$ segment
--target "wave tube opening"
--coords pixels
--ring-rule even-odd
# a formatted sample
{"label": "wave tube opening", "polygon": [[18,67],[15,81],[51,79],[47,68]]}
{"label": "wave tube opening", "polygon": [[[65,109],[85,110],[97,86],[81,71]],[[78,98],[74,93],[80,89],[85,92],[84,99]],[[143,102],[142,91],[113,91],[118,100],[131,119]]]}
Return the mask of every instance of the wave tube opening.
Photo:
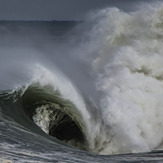
{"label": "wave tube opening", "polygon": [[27,88],[22,97],[22,101],[23,107],[26,113],[31,120],[42,129],[45,133],[58,139],[73,147],[80,148],[78,149],[86,150],[86,144],[87,144],[85,135],[84,131],[85,125],[82,119],[80,114],[74,104],[68,100],[63,99],[58,91],[51,91],[54,89],[49,85],[42,87],[37,83],[32,85]]}

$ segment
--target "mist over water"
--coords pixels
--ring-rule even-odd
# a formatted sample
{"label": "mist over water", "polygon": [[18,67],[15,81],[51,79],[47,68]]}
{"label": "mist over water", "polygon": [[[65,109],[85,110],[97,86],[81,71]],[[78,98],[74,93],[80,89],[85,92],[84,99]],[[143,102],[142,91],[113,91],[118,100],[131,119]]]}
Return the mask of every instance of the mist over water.
{"label": "mist over water", "polygon": [[101,95],[100,102],[100,109],[102,113],[101,117],[104,124],[104,133],[102,135],[100,140],[105,140],[103,146],[102,152],[117,153],[147,151],[158,147],[162,142],[162,133],[163,125],[162,121],[163,105],[162,101],[163,91],[163,69],[162,65],[163,61],[162,50],[163,29],[162,22],[163,6],[160,4],[154,7],[149,6],[138,11],[130,14],[120,11],[116,8],[101,11],[102,19],[94,26],[91,47],[91,55],[97,54],[93,60],[92,65],[97,73],[98,73],[97,88]]}
{"label": "mist over water", "polygon": [[[87,144],[86,150],[100,154],[116,154],[125,153],[144,152],[156,149],[162,149],[163,137],[163,100],[163,65],[163,3],[158,3],[155,5],[150,5],[141,8],[137,11],[129,13],[124,12],[116,8],[105,9],[100,11],[90,20],[86,22],[79,22],[76,26],[72,25],[70,30],[66,33],[60,34],[60,37],[56,37],[52,29],[53,25],[47,25],[42,28],[37,25],[25,25],[17,22],[15,25],[6,22],[0,24],[0,33],[3,38],[0,42],[0,71],[1,77],[0,90],[15,89],[18,87],[27,86],[34,83],[38,83],[43,87],[50,84],[54,90],[59,90],[61,97],[72,102],[76,107],[82,118],[81,127],[84,121],[85,127],[82,127]],[[49,117],[42,124],[39,109],[34,118],[38,126],[48,133],[47,127],[50,122]]]}

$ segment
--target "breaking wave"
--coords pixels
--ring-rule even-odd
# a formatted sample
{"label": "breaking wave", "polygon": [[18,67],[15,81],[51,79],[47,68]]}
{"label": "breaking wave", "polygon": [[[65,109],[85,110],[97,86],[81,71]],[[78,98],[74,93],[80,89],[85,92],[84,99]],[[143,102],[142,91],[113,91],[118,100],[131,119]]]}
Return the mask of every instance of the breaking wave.
{"label": "breaking wave", "polygon": [[[75,30],[79,32],[85,29],[83,36],[77,36],[66,45],[62,46],[62,52],[69,53],[69,57],[65,56],[60,58],[58,66],[63,72],[57,69],[50,69],[49,65],[36,64],[30,65],[30,72],[28,72],[28,81],[20,84],[16,89],[1,92],[1,109],[23,125],[32,130],[31,125],[37,126],[46,133],[56,138],[56,142],[73,147],[91,152],[102,154],[114,154],[149,151],[154,149],[161,148],[163,141],[163,67],[163,5],[160,3],[153,7],[149,6],[144,9],[143,6],[138,12],[127,13],[115,8],[106,9],[101,11],[88,22],[81,23]],[[61,64],[64,57],[73,61],[67,66]],[[14,108],[12,116],[9,110],[3,108]]]}

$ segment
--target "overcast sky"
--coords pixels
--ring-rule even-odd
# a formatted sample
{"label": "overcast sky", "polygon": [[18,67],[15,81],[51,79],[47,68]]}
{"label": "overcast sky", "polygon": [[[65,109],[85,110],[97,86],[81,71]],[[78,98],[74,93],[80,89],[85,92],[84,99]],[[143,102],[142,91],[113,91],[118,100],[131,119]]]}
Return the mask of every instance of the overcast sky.
{"label": "overcast sky", "polygon": [[94,10],[95,10],[108,7],[112,7],[114,6],[122,9],[123,10],[134,10],[136,6],[140,3],[145,2],[150,3],[148,2],[153,1],[157,2],[154,0],[0,0],[0,20],[83,20],[85,16],[86,15],[90,12]]}

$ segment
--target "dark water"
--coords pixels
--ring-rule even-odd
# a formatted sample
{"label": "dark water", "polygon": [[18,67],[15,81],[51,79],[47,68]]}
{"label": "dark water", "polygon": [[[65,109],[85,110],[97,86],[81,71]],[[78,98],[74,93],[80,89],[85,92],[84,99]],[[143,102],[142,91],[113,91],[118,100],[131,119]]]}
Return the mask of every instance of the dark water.
{"label": "dark water", "polygon": [[162,147],[163,135],[162,137],[163,126],[162,117],[163,113],[162,92],[163,88],[162,53],[162,7],[157,6],[152,8],[147,8],[145,13],[141,10],[132,14],[125,13],[116,9],[109,9],[101,11],[93,18],[87,22],[59,22],[55,21],[49,22],[38,22],[40,21],[26,22],[18,21],[14,22],[4,21],[0,22],[0,162],[55,162],[62,163],[67,162],[80,163],[127,162],[163,162],[163,154]]}

